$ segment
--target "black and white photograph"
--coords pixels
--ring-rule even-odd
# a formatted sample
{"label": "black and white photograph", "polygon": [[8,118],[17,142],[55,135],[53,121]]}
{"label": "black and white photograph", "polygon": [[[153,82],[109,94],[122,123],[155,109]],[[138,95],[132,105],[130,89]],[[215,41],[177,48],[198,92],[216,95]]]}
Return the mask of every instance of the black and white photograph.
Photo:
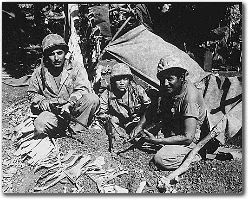
{"label": "black and white photograph", "polygon": [[242,120],[242,75],[244,71],[242,44],[244,38],[243,25],[244,3],[227,1],[215,2],[90,2],[6,2],[2,2],[2,131],[1,141],[2,151],[2,193],[7,196],[19,194],[67,194],[98,195],[115,193],[119,195],[173,195],[204,194],[243,195],[245,191],[244,161],[242,143]]}

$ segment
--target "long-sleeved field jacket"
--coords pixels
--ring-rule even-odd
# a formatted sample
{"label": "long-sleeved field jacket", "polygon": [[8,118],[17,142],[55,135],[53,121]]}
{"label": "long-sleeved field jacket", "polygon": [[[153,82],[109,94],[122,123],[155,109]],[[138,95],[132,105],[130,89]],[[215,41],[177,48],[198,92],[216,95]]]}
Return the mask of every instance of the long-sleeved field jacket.
{"label": "long-sleeved field jacket", "polygon": [[49,99],[52,101],[64,101],[70,102],[74,104],[86,93],[90,93],[90,84],[87,73],[84,67],[80,63],[69,60],[66,59],[64,65],[59,85],[57,85],[55,80],[46,67],[41,63],[34,71],[29,81],[29,86],[27,91],[31,102],[31,106],[38,107],[39,103],[44,99]]}

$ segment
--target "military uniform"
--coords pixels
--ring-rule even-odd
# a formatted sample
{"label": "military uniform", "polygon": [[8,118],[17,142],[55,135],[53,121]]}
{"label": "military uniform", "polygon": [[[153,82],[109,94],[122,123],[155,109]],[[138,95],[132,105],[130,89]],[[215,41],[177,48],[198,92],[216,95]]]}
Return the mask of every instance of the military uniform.
{"label": "military uniform", "polygon": [[179,167],[187,154],[194,148],[200,139],[201,127],[206,116],[206,110],[204,105],[204,101],[200,91],[190,82],[186,81],[183,85],[180,94],[175,96],[171,99],[159,98],[160,100],[158,110],[158,116],[162,122],[162,127],[161,131],[164,137],[170,137],[176,135],[184,135],[185,131],[184,126],[184,119],[188,117],[192,117],[196,119],[197,123],[196,132],[193,141],[190,145],[165,145],[156,153],[154,158],[156,163],[159,165],[169,169],[174,169]]}
{"label": "military uniform", "polygon": [[[103,124],[109,116],[113,124],[116,128],[115,128],[117,132],[123,136],[127,136],[123,132],[129,133],[136,125],[139,121],[141,117],[145,112],[146,108],[148,107],[151,102],[150,98],[147,95],[145,91],[141,86],[137,85],[131,80],[127,88],[125,93],[120,97],[118,97],[112,88],[106,90],[101,94],[100,99],[100,105],[99,110],[96,117],[98,121]],[[124,64],[118,64],[114,65],[112,71],[111,75],[111,79],[120,76],[129,76],[132,80],[132,75],[130,70],[128,66]]]}
{"label": "military uniform", "polygon": [[[49,134],[56,131],[60,128],[65,129],[67,125],[64,120],[60,118],[53,108],[53,105],[62,105],[68,102],[72,104],[71,114],[84,124],[88,125],[92,118],[94,113],[98,107],[99,103],[99,99],[97,95],[91,92],[90,88],[90,84],[87,73],[84,67],[76,62],[65,59],[64,65],[60,77],[60,81],[57,81],[55,77],[50,73],[46,65],[44,65],[43,60],[39,67],[35,69],[29,82],[28,94],[31,102],[31,109],[33,113],[39,115],[35,120],[34,124],[37,132],[42,133]],[[46,52],[46,50],[56,47],[57,44],[62,49],[67,49],[66,45],[61,37],[55,34],[51,34],[44,38],[43,43],[44,55]],[[45,111],[41,110],[40,105],[43,100],[48,100],[51,107],[51,111]],[[84,129],[80,124],[73,124],[71,126],[74,131],[80,131]],[[64,46],[63,48],[60,46]]]}
{"label": "military uniform", "polygon": [[[157,76],[161,83],[162,89],[159,95],[160,95],[156,110],[156,119],[161,121],[160,128],[164,138],[159,138],[158,143],[167,143],[154,155],[154,160],[157,165],[167,170],[177,169],[182,163],[186,156],[196,145],[200,138],[201,131],[201,127],[206,116],[206,110],[202,93],[186,78],[188,74],[188,68],[181,64],[180,58],[172,55],[173,56],[165,56],[159,61],[157,70]],[[195,125],[192,119],[188,124],[185,123],[187,118],[192,118],[196,119],[196,129],[190,128],[191,125]],[[174,93],[163,91],[165,87],[169,90],[175,88]],[[171,78],[173,76],[177,77],[177,81]],[[189,132],[187,132],[187,124],[188,125]],[[197,155],[197,159],[201,158]],[[158,132],[152,132],[153,134]],[[165,80],[167,84],[165,85]],[[176,85],[178,90],[176,90]]]}
{"label": "military uniform", "polygon": [[115,93],[109,90],[106,90],[101,94],[100,99],[100,105],[98,114],[98,118],[104,118],[106,114],[107,115],[111,115],[112,119],[113,122],[124,128],[128,126],[131,123],[137,123],[144,112],[146,107],[148,107],[150,103],[150,99],[147,95],[145,91],[142,87],[138,85],[130,84],[128,87],[127,92],[122,98],[118,98],[115,94]]}

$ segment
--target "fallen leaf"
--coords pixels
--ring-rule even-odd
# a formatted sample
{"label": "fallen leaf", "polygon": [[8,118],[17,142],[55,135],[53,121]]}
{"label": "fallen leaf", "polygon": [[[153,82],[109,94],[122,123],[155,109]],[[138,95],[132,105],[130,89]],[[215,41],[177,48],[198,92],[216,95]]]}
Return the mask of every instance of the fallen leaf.
{"label": "fallen leaf", "polygon": [[7,140],[11,140],[11,136],[5,135],[3,135],[2,138]]}
{"label": "fallen leaf", "polygon": [[77,193],[77,188],[72,188],[72,190],[73,192],[71,193]]}
{"label": "fallen leaf", "polygon": [[5,159],[2,164],[6,166],[8,166],[10,164],[11,160],[9,160]]}
{"label": "fallen leaf", "polygon": [[16,175],[17,169],[15,167],[11,167],[10,169],[5,172],[7,173],[2,176],[4,177],[12,177],[15,173]]}
{"label": "fallen leaf", "polygon": [[170,192],[172,193],[176,193],[178,192],[174,189]]}
{"label": "fallen leaf", "polygon": [[13,167],[12,166],[9,170],[9,172],[10,172],[14,174],[17,172],[17,168]]}
{"label": "fallen leaf", "polygon": [[10,178],[15,174],[3,174],[3,177],[6,178]]}

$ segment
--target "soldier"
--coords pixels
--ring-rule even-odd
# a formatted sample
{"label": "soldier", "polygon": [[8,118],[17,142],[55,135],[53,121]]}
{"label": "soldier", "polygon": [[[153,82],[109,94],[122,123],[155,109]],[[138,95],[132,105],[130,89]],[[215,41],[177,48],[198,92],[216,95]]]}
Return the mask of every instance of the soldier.
{"label": "soldier", "polygon": [[[29,83],[28,93],[31,103],[31,111],[39,116],[34,120],[35,134],[46,134],[51,135],[61,129],[65,130],[68,125],[68,123],[59,115],[65,112],[70,113],[78,119],[82,124],[89,125],[94,114],[99,105],[99,99],[97,95],[91,92],[90,82],[89,82],[87,73],[83,65],[70,59],[65,58],[68,51],[68,46],[60,35],[54,34],[49,34],[42,40],[43,55],[41,63],[34,71]],[[69,126],[75,132],[79,132],[85,129],[82,125],[70,123]],[[59,113],[56,107],[60,108]]]}
{"label": "soldier", "polygon": [[[159,168],[165,170],[171,170],[179,167],[188,153],[195,147],[200,137],[200,128],[206,116],[206,110],[204,106],[204,100],[201,93],[191,82],[186,79],[188,72],[184,66],[180,64],[179,58],[172,56],[164,56],[159,62],[157,76],[160,81],[160,90],[158,100],[157,107],[150,107],[148,110],[152,108],[156,111],[155,121],[155,126],[160,125],[160,127],[155,129],[160,129],[163,136],[155,137],[156,132],[145,130],[141,131],[144,140],[149,143],[164,146],[154,155],[154,163]],[[148,123],[147,119],[142,126],[144,129]],[[152,116],[153,110],[147,112],[150,114],[150,119]],[[136,134],[132,135],[136,137]],[[160,123],[156,122],[160,121]]]}
{"label": "soldier", "polygon": [[128,134],[132,132],[133,135],[135,132],[140,131],[141,126],[140,125],[144,119],[145,110],[151,102],[144,89],[140,86],[135,84],[131,71],[128,65],[122,63],[118,63],[113,66],[110,77],[110,87],[103,92],[100,97],[100,105],[99,110],[97,114],[97,120],[103,127],[108,118],[110,119],[112,126],[114,137],[115,135],[117,139],[122,137],[129,138]]}

